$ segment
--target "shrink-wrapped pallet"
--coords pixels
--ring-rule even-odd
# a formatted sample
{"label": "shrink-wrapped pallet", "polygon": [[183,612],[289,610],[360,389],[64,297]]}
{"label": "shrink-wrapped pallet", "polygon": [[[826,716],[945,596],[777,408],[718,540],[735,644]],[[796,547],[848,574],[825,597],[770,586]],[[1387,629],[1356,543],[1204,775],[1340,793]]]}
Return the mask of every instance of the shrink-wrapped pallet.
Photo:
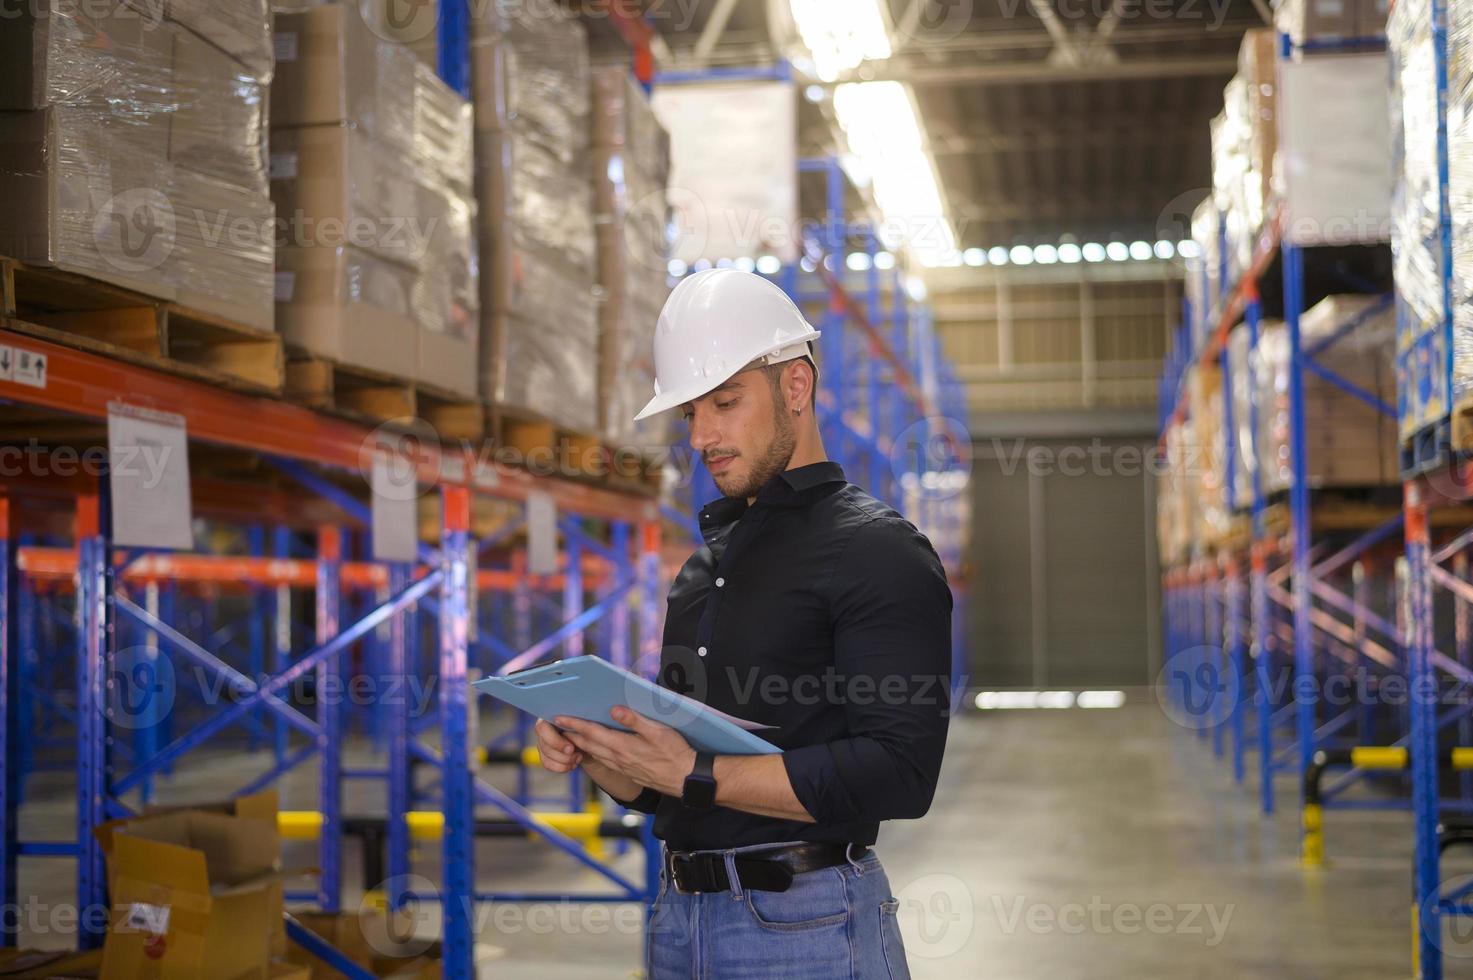
{"label": "shrink-wrapped pallet", "polygon": [[669,440],[669,413],[636,424],[632,419],[654,393],[653,341],[658,317],[668,293],[667,280],[669,215],[666,194],[669,165],[669,141],[643,93],[627,70],[614,66],[593,72],[593,169],[598,272],[600,352],[599,388],[600,434],[613,445],[636,445],[641,451],[653,451]]}
{"label": "shrink-wrapped pallet", "polygon": [[0,239],[3,254],[113,282],[238,322],[269,329],[271,323],[272,214],[265,181],[265,94],[271,78],[271,61],[260,57],[269,17],[264,7],[238,1],[222,5],[213,14],[181,1],[169,6],[92,5],[42,0],[15,9],[0,34],[0,208],[8,218]]}
{"label": "shrink-wrapped pallet", "polygon": [[1192,532],[1199,540],[1211,544],[1222,540],[1230,531],[1231,514],[1227,498],[1225,407],[1222,372],[1218,365],[1198,363],[1189,370],[1187,381],[1190,431],[1197,458],[1188,461],[1188,478],[1197,498],[1194,510],[1199,522]]}
{"label": "shrink-wrapped pallet", "polygon": [[[1395,357],[1399,392],[1399,434],[1403,440],[1447,415],[1452,403],[1447,370],[1446,304],[1443,288],[1443,247],[1438,159],[1437,92],[1435,56],[1429,0],[1400,0],[1388,22],[1388,49],[1391,61],[1393,150],[1395,179],[1392,201],[1392,245],[1397,300]],[[1455,102],[1450,91],[1449,108]]]}
{"label": "shrink-wrapped pallet", "polygon": [[593,210],[589,163],[589,66],[585,28],[550,0],[511,5],[489,5],[479,10],[473,24],[472,70],[475,98],[476,188],[480,211],[482,339],[481,392],[508,413],[535,417],[586,435],[597,431],[598,326],[595,295]]}
{"label": "shrink-wrapped pallet", "polygon": [[1451,221],[1451,301],[1452,395],[1450,407],[1464,407],[1473,391],[1473,11],[1465,4],[1447,4],[1447,57],[1448,90],[1447,103],[1449,213]]}

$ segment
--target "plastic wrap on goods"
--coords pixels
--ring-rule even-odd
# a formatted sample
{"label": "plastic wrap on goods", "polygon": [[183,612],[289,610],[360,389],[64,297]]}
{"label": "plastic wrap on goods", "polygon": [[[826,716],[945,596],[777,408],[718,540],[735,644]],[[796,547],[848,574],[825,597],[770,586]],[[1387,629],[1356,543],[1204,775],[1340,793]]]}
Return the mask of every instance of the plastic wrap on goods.
{"label": "plastic wrap on goods", "polygon": [[414,304],[418,321],[429,329],[469,339],[479,328],[477,313],[479,308],[478,251],[475,236],[475,204],[469,198],[440,187],[421,185],[419,215],[434,226],[427,239],[426,251],[414,292]]}
{"label": "plastic wrap on goods", "polygon": [[174,289],[159,271],[176,247],[171,171],[165,153],[166,139],[144,126],[109,127],[111,113],[94,105],[57,104],[41,111],[0,113],[0,208],[6,219],[0,226],[0,252],[24,261],[55,266],[124,285],[163,299],[173,299]]}
{"label": "plastic wrap on goods", "polygon": [[265,194],[267,183],[266,86],[236,61],[188,30],[174,31],[173,60],[173,87],[174,103],[169,114],[169,158],[176,164]]}
{"label": "plastic wrap on goods", "polygon": [[668,183],[670,162],[670,138],[653,111],[648,98],[631,73],[623,67],[612,66],[594,69],[591,130],[593,146],[623,150],[626,170],[643,175],[652,183],[662,187]]}
{"label": "plastic wrap on goods", "polygon": [[0,21],[0,109],[25,110],[56,104],[93,108],[106,113],[114,128],[129,126],[151,127],[161,125],[174,103],[172,68],[174,27],[129,7],[113,6],[99,14],[90,5],[62,0],[27,0]]}
{"label": "plastic wrap on goods", "polygon": [[1448,189],[1451,221],[1452,261],[1451,299],[1452,395],[1454,405],[1464,402],[1473,390],[1473,12],[1467,3],[1452,3],[1447,5],[1447,64],[1448,80],[1447,113],[1449,174]]}
{"label": "plastic wrap on goods", "polygon": [[533,323],[517,316],[498,316],[505,334],[505,386],[501,403],[531,412],[577,433],[593,433],[597,425],[596,384],[597,347],[595,310],[592,303],[573,303],[569,302],[560,321]]}
{"label": "plastic wrap on goods", "polygon": [[1212,121],[1211,132],[1213,197],[1221,216],[1225,263],[1228,282],[1236,281],[1252,260],[1253,236],[1246,200],[1246,186],[1250,176],[1249,96],[1247,82],[1235,77],[1224,89],[1224,110]]}
{"label": "plastic wrap on goods", "polygon": [[383,41],[364,23],[356,3],[322,5],[297,13],[277,10],[274,33],[276,73],[271,89],[271,126],[280,127],[352,123],[384,142],[411,149],[415,143],[415,69],[418,61],[409,49]]}
{"label": "plastic wrap on goods", "polygon": [[513,128],[567,165],[580,164],[589,140],[588,120],[590,91],[587,31],[577,19],[565,13],[555,0],[521,0],[515,3],[485,4],[473,20],[472,58],[479,128]]}
{"label": "plastic wrap on goods", "polygon": [[[1443,254],[1437,145],[1437,87],[1429,0],[1399,0],[1388,22],[1388,42],[1392,79],[1392,120],[1395,181],[1392,202],[1392,243],[1398,308],[1396,362],[1402,390],[1399,430],[1403,439],[1445,416],[1451,407],[1446,366],[1445,299],[1443,289]],[[1448,101],[1450,113],[1456,96],[1450,91]]]}
{"label": "plastic wrap on goods", "polygon": [[428,174],[460,191],[469,191],[473,175],[472,130],[472,111],[469,103],[448,87],[429,66],[417,62],[415,69],[413,112],[414,123],[412,136],[416,161],[420,164],[421,176]]}
{"label": "plastic wrap on goods", "polygon": [[556,253],[566,264],[591,270],[594,250],[592,190],[587,170],[582,167],[569,169],[537,144],[514,132],[510,138],[510,212],[511,222],[520,240]]}
{"label": "plastic wrap on goods", "polygon": [[1192,298],[1193,334],[1198,346],[1215,327],[1223,288],[1222,277],[1221,224],[1220,214],[1213,199],[1210,195],[1194,212],[1192,222],[1192,238],[1199,251],[1194,277],[1197,281],[1187,283]]}
{"label": "plastic wrap on goods", "polygon": [[163,270],[177,291],[178,303],[264,329],[271,329],[274,286],[274,207],[268,195],[219,178],[181,168],[174,168],[171,196],[174,211],[175,245]]}
{"label": "plastic wrap on goods", "polygon": [[365,131],[344,126],[318,126],[272,131],[271,192],[283,230],[282,246],[357,247],[415,270],[423,267],[433,229],[421,211],[426,203],[406,152],[372,139]]}
{"label": "plastic wrap on goods", "polygon": [[0,252],[116,282],[165,299],[180,299],[209,312],[263,327],[271,324],[269,278],[274,248],[264,162],[264,88],[249,69],[185,28],[117,5],[98,17],[90,5],[60,2],[28,4],[0,33],[0,105],[16,111],[0,114],[0,211],[8,217]]}

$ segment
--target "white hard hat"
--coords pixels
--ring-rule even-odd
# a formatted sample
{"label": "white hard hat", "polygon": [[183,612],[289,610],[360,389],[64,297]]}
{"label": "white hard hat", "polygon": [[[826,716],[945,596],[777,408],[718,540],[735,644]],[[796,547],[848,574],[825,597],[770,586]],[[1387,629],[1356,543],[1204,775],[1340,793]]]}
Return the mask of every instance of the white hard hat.
{"label": "white hard hat", "polygon": [[635,417],[636,422],[705,395],[757,360],[771,365],[811,354],[809,343],[820,336],[782,289],[760,275],[729,268],[700,271],[683,279],[671,293],[659,317],[654,343],[655,378],[654,397]]}

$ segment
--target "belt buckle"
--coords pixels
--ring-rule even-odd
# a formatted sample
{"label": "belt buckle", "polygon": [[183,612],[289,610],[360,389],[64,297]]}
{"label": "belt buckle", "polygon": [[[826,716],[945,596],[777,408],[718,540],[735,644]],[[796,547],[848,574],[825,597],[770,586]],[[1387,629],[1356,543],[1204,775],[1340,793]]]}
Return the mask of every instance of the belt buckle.
{"label": "belt buckle", "polygon": [[681,887],[679,874],[676,869],[677,863],[683,861],[688,865],[693,861],[689,855],[671,851],[669,855],[669,869],[670,883],[678,894],[685,895],[700,894],[694,890],[688,891]]}

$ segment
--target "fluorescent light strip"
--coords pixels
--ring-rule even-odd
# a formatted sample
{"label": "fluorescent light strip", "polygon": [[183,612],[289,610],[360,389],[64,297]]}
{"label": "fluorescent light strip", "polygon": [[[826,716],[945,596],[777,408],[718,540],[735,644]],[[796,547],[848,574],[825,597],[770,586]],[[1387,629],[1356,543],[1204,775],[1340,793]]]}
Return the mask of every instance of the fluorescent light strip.
{"label": "fluorescent light strip", "polygon": [[973,698],[975,707],[982,710],[1060,710],[1076,707],[1082,709],[1113,709],[1122,707],[1126,701],[1125,692],[1117,690],[1094,690],[1075,693],[1068,691],[982,691]]}

